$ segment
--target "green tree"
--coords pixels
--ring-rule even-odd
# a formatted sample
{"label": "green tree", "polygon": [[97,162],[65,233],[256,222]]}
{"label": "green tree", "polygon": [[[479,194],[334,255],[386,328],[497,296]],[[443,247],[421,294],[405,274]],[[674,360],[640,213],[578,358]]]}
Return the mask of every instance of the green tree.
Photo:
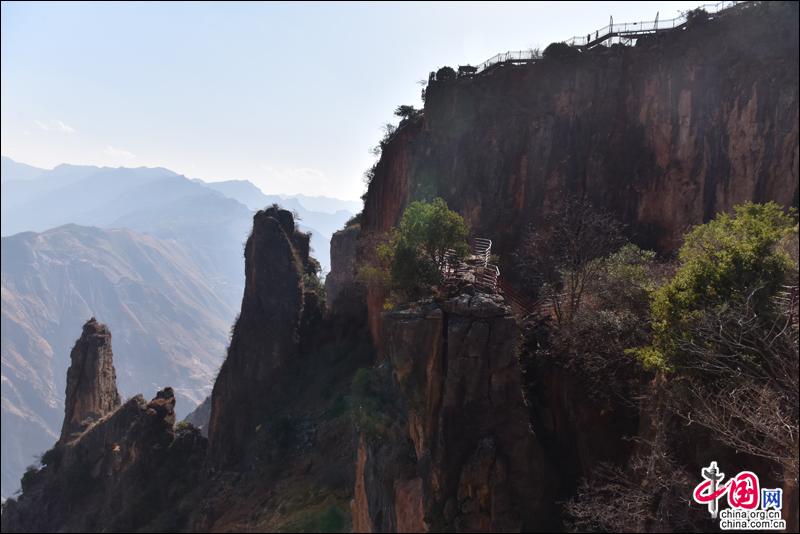
{"label": "green tree", "polygon": [[734,214],[722,213],[710,222],[696,227],[688,233],[679,254],[679,267],[673,278],[654,292],[651,302],[651,323],[653,331],[653,341],[651,345],[635,351],[646,366],[667,369],[681,363],[679,347],[691,338],[692,326],[702,319],[704,313],[734,300],[748,300],[757,314],[769,314],[772,297],[797,266],[780,244],[789,236],[798,232],[795,214],[787,215],[778,204],[771,202],[766,204],[747,203],[734,208]]}
{"label": "green tree", "polygon": [[414,201],[404,211],[399,225],[396,229],[381,237],[374,244],[375,255],[372,263],[360,269],[361,277],[368,283],[389,286],[393,293],[391,300],[396,301],[405,301],[420,298],[434,286],[442,283],[442,270],[448,260],[451,250],[457,259],[463,257],[468,251],[467,237],[468,231],[467,225],[459,214],[449,209],[446,203],[439,197],[430,202]]}
{"label": "green tree", "polygon": [[409,120],[413,121],[414,120],[421,116],[421,110],[416,109],[413,105],[400,105],[395,109],[394,115],[401,118],[401,124]]}

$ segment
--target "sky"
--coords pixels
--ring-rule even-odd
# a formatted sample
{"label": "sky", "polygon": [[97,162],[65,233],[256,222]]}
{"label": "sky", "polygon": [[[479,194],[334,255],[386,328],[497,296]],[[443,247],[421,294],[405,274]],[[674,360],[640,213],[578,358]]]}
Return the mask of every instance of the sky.
{"label": "sky", "polygon": [[421,106],[419,82],[443,65],[477,64],[501,51],[543,48],[552,42],[586,34],[609,23],[609,16],[620,22],[672,18],[702,2],[513,2],[461,3],[336,3],[266,2],[138,3],[2,2],[0,152],[18,161],[47,169],[62,163],[125,167],[160,166],[205,181],[248,179],[268,194],[306,194],[358,199],[364,190],[363,174],[376,159],[369,150],[379,142],[385,122],[397,122],[392,112],[400,103]]}

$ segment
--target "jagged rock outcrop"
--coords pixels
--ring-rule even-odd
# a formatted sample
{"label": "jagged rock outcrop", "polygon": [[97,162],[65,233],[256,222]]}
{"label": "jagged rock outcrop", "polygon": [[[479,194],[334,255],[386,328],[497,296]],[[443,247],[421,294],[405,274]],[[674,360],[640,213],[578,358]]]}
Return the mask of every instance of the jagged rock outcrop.
{"label": "jagged rock outcrop", "polygon": [[245,246],[245,287],[240,314],[234,327],[227,357],[214,384],[209,430],[210,454],[218,465],[240,464],[246,460],[245,450],[274,399],[285,399],[292,394],[284,390],[280,372],[298,355],[299,335],[304,307],[304,287],[303,278],[309,263],[309,236],[297,230],[291,212],[272,207],[256,213],[253,220],[253,228]]}
{"label": "jagged rock outcrop", "polygon": [[336,232],[332,235],[330,252],[331,270],[325,278],[325,289],[327,309],[332,312],[345,313],[352,311],[353,303],[362,304],[364,298],[362,285],[357,281],[356,262],[357,249],[360,230],[360,225],[354,224]]}
{"label": "jagged rock outcrop", "polygon": [[[511,256],[529,223],[536,224],[543,213],[567,196],[588,198],[594,205],[612,210],[628,225],[636,243],[665,252],[675,251],[686,229],[746,200],[774,200],[786,206],[798,204],[798,3],[767,2],[744,5],[704,24],[643,39],[634,47],[601,47],[573,58],[550,58],[531,65],[501,66],[485,74],[432,83],[427,87],[423,116],[402,126],[384,148],[367,193],[361,224],[362,237],[395,226],[409,200],[440,196],[467,220],[474,234],[491,238],[505,276],[513,279]],[[373,335],[378,335],[384,293],[370,286],[368,299]]]}
{"label": "jagged rock outcrop", "polygon": [[[87,322],[74,350],[69,383],[64,437],[42,456],[41,469],[29,470],[22,479],[22,495],[17,499],[9,499],[3,508],[2,532],[56,532],[135,531],[146,526],[154,530],[178,530],[184,527],[193,507],[185,498],[202,477],[207,442],[196,429],[187,427],[175,432],[175,396],[171,387],[164,388],[149,402],[140,394],[120,405],[114,382],[110,334],[106,327],[93,319]],[[74,414],[81,416],[76,427]]]}
{"label": "jagged rock outcrop", "polygon": [[116,376],[113,361],[111,334],[107,327],[93,317],[84,324],[81,337],[77,340],[70,354],[71,364],[68,370],[65,403],[65,415],[59,442],[63,443],[70,440],[74,433],[80,434],[90,424],[116,409],[121,403],[116,383]]}
{"label": "jagged rock outcrop", "polygon": [[512,531],[547,528],[546,462],[528,422],[517,357],[518,326],[498,296],[463,294],[440,303],[420,303],[409,308],[384,314],[383,362],[374,372],[383,374],[391,394],[385,408],[394,422],[381,437],[362,430],[356,457],[356,478],[352,510],[354,530],[375,532],[396,531]]}

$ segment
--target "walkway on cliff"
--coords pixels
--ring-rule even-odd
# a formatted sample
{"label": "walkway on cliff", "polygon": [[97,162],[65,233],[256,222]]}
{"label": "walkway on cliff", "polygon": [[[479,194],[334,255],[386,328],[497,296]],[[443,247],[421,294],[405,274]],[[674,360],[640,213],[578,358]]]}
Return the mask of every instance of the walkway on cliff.
{"label": "walkway on cliff", "polygon": [[[644,21],[620,23],[614,23],[612,16],[608,25],[604,27],[580,36],[575,36],[562,42],[578,49],[583,50],[618,43],[631,44],[639,37],[665,32],[683,29],[689,20],[691,12],[687,11],[675,18],[659,20],[658,16],[653,21]],[[534,63],[543,58],[539,50],[530,49],[521,51],[510,51],[503,53],[499,53],[474,67],[466,66],[459,67],[459,77],[464,76],[478,75],[489,71],[495,67],[505,64],[517,64]],[[734,8],[740,8],[753,3],[738,1],[722,1],[717,3],[705,4],[698,7],[708,14],[709,19],[719,17]]]}
{"label": "walkway on cliff", "polygon": [[490,262],[491,256],[492,240],[485,238],[473,238],[470,243],[470,254],[465,258],[459,261],[454,250],[448,251],[442,273],[446,280],[464,280],[473,284],[482,291],[501,294],[511,308],[514,314],[523,317],[534,314],[541,316],[552,316],[563,301],[564,294],[551,295],[537,300],[531,300],[516,290],[508,281],[501,277],[499,268]]}

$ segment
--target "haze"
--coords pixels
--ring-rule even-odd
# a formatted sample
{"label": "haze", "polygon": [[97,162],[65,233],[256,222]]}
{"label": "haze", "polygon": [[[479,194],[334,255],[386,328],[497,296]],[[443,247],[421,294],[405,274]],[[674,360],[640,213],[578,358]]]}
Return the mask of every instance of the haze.
{"label": "haze", "polygon": [[399,104],[421,105],[419,80],[443,65],[476,64],[501,51],[545,47],[550,43],[586,33],[608,24],[610,14],[618,22],[671,18],[699,2],[611,2],[423,4],[401,3],[40,3],[2,3],[2,154],[45,169],[64,163],[110,166],[162,166],[191,177],[207,180],[249,179],[269,194],[305,194],[357,199],[364,191],[362,176],[374,159],[368,150],[380,140],[382,124],[393,120],[392,111]]}

